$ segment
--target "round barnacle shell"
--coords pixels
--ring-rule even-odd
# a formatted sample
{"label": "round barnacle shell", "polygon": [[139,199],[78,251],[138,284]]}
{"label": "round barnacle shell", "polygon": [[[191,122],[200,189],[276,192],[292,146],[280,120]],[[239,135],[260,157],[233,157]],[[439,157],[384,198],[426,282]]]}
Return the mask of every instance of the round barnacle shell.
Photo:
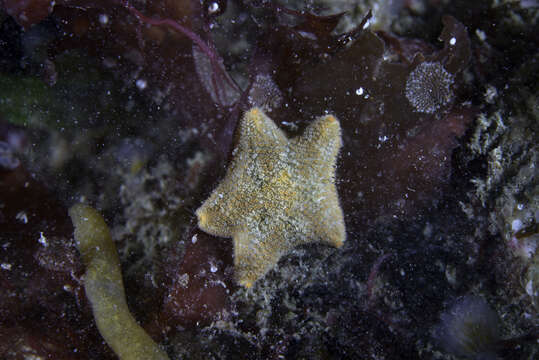
{"label": "round barnacle shell", "polygon": [[444,348],[448,352],[458,356],[476,359],[496,359],[496,355],[497,345],[501,339],[499,321],[497,313],[491,308],[484,298],[470,295],[458,299],[449,310],[443,313],[440,318],[440,324],[434,330],[434,335]]}
{"label": "round barnacle shell", "polygon": [[454,76],[447,71],[440,62],[423,62],[416,67],[409,75],[406,82],[405,94],[408,100],[416,111],[429,114],[433,113],[441,107],[450,103],[454,96],[451,86],[454,81]]}
{"label": "round barnacle shell", "polygon": [[248,101],[251,106],[260,108],[266,112],[271,112],[272,110],[280,107],[283,98],[280,90],[269,74],[257,74],[249,92]]}

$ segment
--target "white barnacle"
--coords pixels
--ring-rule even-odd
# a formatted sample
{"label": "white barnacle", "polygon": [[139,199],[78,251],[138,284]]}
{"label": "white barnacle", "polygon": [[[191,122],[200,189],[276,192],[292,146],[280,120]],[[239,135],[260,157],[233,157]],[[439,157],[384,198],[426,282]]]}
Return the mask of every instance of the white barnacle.
{"label": "white barnacle", "polygon": [[438,62],[424,62],[420,64],[410,73],[406,82],[405,94],[410,104],[419,112],[431,114],[438,110],[440,107],[448,105],[453,99],[454,95],[451,86],[454,81],[454,76],[450,73]]}

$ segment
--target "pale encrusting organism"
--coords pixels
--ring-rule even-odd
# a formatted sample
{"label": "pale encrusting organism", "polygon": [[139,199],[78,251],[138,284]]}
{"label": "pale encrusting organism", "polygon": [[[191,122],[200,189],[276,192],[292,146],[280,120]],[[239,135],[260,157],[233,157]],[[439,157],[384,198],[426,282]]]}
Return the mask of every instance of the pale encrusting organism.
{"label": "pale encrusting organism", "polygon": [[280,258],[296,246],[311,242],[323,242],[339,248],[346,238],[343,214],[339,202],[335,181],[336,158],[342,145],[340,124],[336,118],[330,115],[320,117],[310,124],[301,136],[290,139],[259,108],[254,108],[245,113],[238,126],[239,137],[225,178],[196,212],[199,228],[213,235],[234,238],[234,250],[235,277],[241,285],[248,287],[274,267]]}

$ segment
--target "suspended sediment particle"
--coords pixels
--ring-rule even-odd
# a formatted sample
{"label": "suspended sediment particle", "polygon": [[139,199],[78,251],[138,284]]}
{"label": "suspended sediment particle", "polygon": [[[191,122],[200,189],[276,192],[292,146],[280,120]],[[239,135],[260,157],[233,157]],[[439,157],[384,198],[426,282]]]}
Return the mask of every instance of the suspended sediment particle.
{"label": "suspended sediment particle", "polygon": [[416,67],[409,75],[406,82],[405,94],[408,100],[415,110],[419,112],[431,114],[438,110],[441,107],[450,103],[454,96],[451,86],[454,81],[454,76],[447,71],[439,62],[423,62]]}
{"label": "suspended sediment particle", "polygon": [[258,108],[254,108],[245,113],[238,126],[238,140],[232,154],[232,159],[224,179],[196,212],[199,226],[203,231],[216,236],[233,237],[234,251],[235,277],[241,285],[248,287],[274,267],[280,258],[298,245],[313,242],[323,242],[339,248],[345,240],[345,225],[335,184],[335,169],[338,152],[342,145],[340,124],[334,116],[322,116],[309,125],[301,136],[288,139],[275,123]]}
{"label": "suspended sediment particle", "polygon": [[84,276],[84,284],[86,295],[91,305],[98,330],[107,343],[121,360],[169,360],[168,356],[150,337],[138,324],[130,312],[127,306],[118,255],[107,225],[99,213],[91,207],[81,204],[77,204],[70,208],[69,213],[75,228],[75,236],[76,244],[86,268]]}

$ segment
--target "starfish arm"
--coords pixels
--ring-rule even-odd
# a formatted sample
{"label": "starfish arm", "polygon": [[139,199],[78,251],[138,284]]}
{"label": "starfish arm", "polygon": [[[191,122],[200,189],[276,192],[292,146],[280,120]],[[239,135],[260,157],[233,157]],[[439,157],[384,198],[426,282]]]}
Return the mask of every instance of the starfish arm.
{"label": "starfish arm", "polygon": [[342,145],[340,124],[333,115],[319,117],[308,126],[300,137],[293,139],[297,142],[296,149],[300,162],[297,169],[301,174],[301,178],[306,185],[308,190],[300,197],[310,205],[305,207],[308,211],[303,216],[312,220],[311,232],[309,237],[336,247],[341,247],[346,238],[344,218],[339,202],[337,190],[335,184],[335,170],[337,155]]}
{"label": "starfish arm", "polygon": [[257,108],[253,108],[244,115],[238,126],[238,140],[231,159],[226,175],[218,187],[212,192],[210,196],[196,212],[199,228],[215,236],[231,237],[244,209],[250,209],[256,205],[253,201],[256,189],[261,186],[264,177],[276,171],[275,164],[278,159],[278,154],[286,149],[288,141],[283,132],[277,127],[273,121]]}
{"label": "starfish arm", "polygon": [[247,111],[240,121],[238,130],[239,132],[238,146],[237,148],[240,153],[244,151],[253,152],[264,152],[272,149],[278,146],[286,146],[288,140],[285,135],[269,117],[258,108],[252,108],[251,110]]}
{"label": "starfish arm", "polygon": [[335,117],[331,115],[319,117],[307,127],[302,135],[291,140],[296,148],[298,153],[298,158],[309,163],[309,165],[324,174],[333,174],[337,156],[342,144],[340,123]]}
{"label": "starfish arm", "polygon": [[284,234],[273,233],[260,237],[254,235],[248,231],[242,231],[235,234],[233,238],[234,242],[234,259],[235,277],[238,283],[250,289],[254,282],[263,276],[276,265],[282,254],[288,251],[286,241],[283,237]]}
{"label": "starfish arm", "polygon": [[198,219],[198,224],[199,228],[208,233],[215,236],[227,237],[231,237],[231,229],[226,222],[226,218],[222,218],[223,209],[222,205],[218,200],[219,186],[201,206],[196,211],[196,215]]}
{"label": "starfish arm", "polygon": [[317,220],[314,224],[313,233],[314,231],[314,238],[329,245],[337,247],[341,247],[345,241],[346,237],[344,218],[342,210],[340,206],[336,188],[333,184],[330,184],[322,195],[317,207],[313,206],[312,208],[316,209],[316,213],[311,216]]}
{"label": "starfish arm", "polygon": [[237,193],[233,191],[235,188],[234,184],[238,182],[236,174],[229,172],[215,190],[211,194],[207,200],[196,210],[199,228],[208,233],[215,236],[226,237],[232,237],[234,230],[237,225],[236,221],[240,216],[241,209],[243,204]]}

